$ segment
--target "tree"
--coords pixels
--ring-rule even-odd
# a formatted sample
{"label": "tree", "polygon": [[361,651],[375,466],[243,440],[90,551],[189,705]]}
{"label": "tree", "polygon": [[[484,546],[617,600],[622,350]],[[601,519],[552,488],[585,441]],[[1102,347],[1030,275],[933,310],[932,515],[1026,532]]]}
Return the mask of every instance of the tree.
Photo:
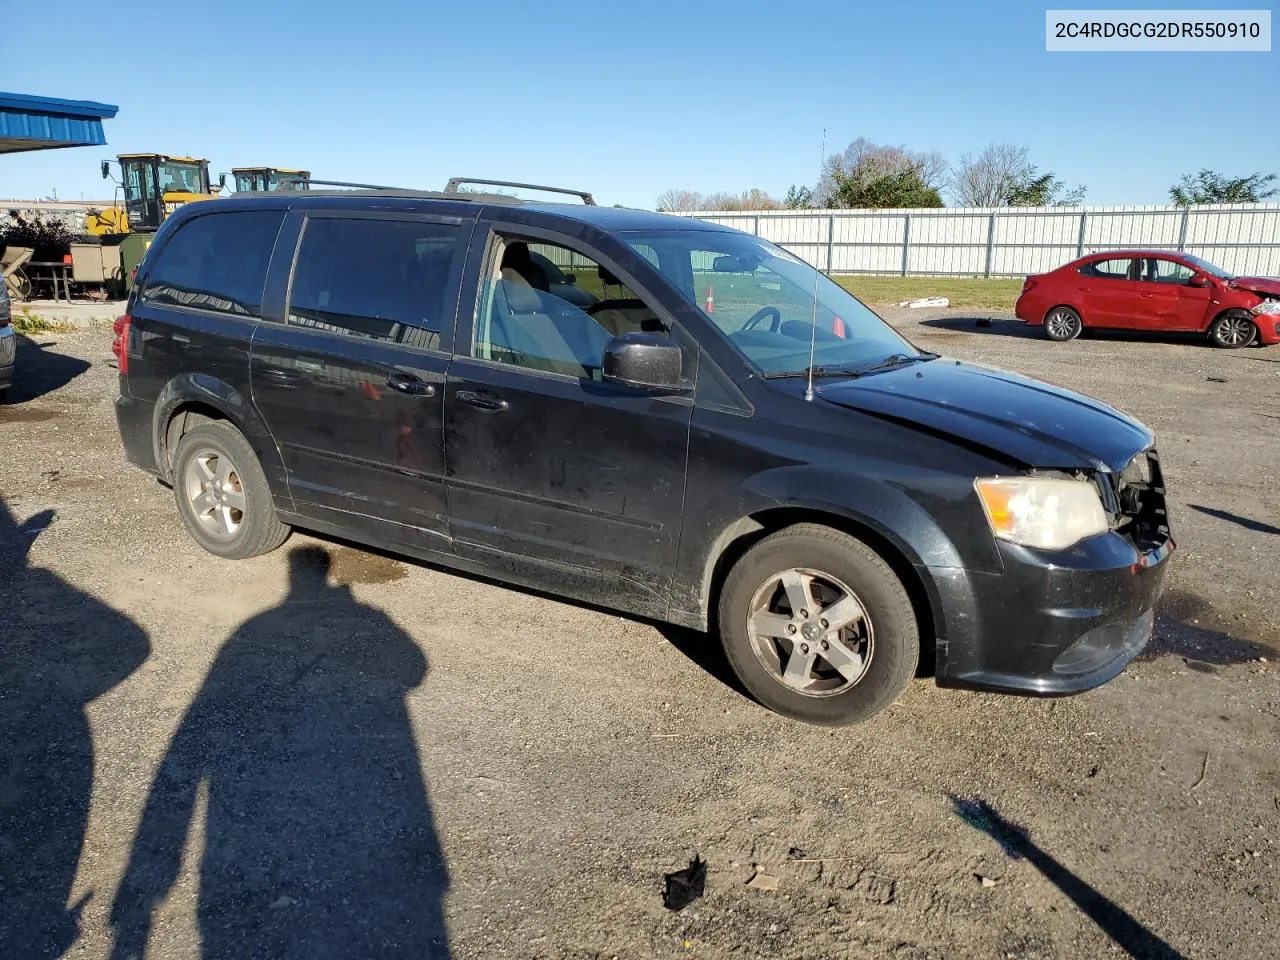
{"label": "tree", "polygon": [[1040,207],[1051,206],[1077,206],[1082,203],[1087,189],[1081,185],[1068,190],[1064,183],[1051,172],[1036,176],[1032,167],[1032,178],[1016,185],[1008,198],[1007,205]]}
{"label": "tree", "polygon": [[660,212],[688,212],[703,209],[701,205],[702,195],[694,191],[679,189],[669,189],[658,196],[656,200],[656,210]]}
{"label": "tree", "polygon": [[879,145],[861,136],[851,142],[843,151],[825,158],[814,199],[821,206],[830,206],[838,187],[838,174],[847,179],[851,176],[867,177],[900,173],[910,168],[914,170],[915,176],[925,187],[937,190],[944,185],[949,167],[941,153],[912,151],[904,146]]}
{"label": "tree", "polygon": [[814,193],[809,187],[793,184],[788,190],[783,202],[788,209],[807,209],[813,207]]}
{"label": "tree", "polygon": [[915,208],[944,206],[937,189],[925,183],[920,165],[910,162],[896,169],[883,170],[874,159],[865,158],[855,168],[846,171],[837,167],[832,170],[833,186],[826,202],[830,207],[855,209],[878,208]]}
{"label": "tree", "polygon": [[1185,175],[1168,191],[1174,204],[1182,206],[1217,203],[1254,203],[1263,201],[1280,194],[1280,189],[1269,185],[1277,180],[1277,175],[1256,173],[1246,177],[1230,178],[1211,170],[1203,169],[1194,175]]}
{"label": "tree", "polygon": [[758,188],[751,188],[740,193],[722,191],[708,194],[682,189],[670,189],[660,194],[656,201],[656,209],[660,212],[686,212],[704,210],[722,210],[726,211],[783,209],[784,203]]}
{"label": "tree", "polygon": [[1083,199],[1086,189],[1082,186],[1069,189],[1053,172],[1041,173],[1029,159],[1027,147],[1009,143],[989,143],[977,155],[963,154],[951,178],[950,188],[957,205],[968,207],[1035,206],[1077,206]]}

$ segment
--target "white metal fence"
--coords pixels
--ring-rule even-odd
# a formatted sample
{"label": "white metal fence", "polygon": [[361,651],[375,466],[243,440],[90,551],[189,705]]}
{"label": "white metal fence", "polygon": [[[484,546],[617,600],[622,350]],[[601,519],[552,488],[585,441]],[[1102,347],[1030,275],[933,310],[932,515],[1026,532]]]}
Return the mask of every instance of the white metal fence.
{"label": "white metal fence", "polygon": [[1138,248],[1188,252],[1239,275],[1280,275],[1280,203],[1236,205],[1087,207],[1083,208],[974,208],[855,210],[701,211],[681,214],[728,226],[764,237],[830,274],[1018,276],[1048,271],[1084,254],[1115,249]]}

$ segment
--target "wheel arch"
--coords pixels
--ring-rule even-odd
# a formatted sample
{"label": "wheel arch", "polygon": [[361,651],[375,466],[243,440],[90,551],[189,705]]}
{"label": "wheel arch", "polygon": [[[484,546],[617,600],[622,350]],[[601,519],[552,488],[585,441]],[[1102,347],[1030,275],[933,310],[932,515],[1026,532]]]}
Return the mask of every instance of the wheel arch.
{"label": "wheel arch", "polygon": [[1201,332],[1207,334],[1211,333],[1215,324],[1224,317],[1233,313],[1245,315],[1254,326],[1256,331],[1258,327],[1257,321],[1251,311],[1246,307],[1238,305],[1228,305],[1223,307],[1211,315],[1207,323]]}
{"label": "wheel arch", "polygon": [[155,461],[161,480],[171,483],[173,452],[181,436],[196,425],[213,421],[228,421],[250,442],[276,498],[287,497],[287,476],[280,452],[268,428],[246,395],[224,381],[204,375],[184,374],[169,381],[161,391],[154,406],[153,433]]}
{"label": "wheel arch", "polygon": [[1039,323],[1044,324],[1050,314],[1054,311],[1061,308],[1066,308],[1071,310],[1079,317],[1081,328],[1083,328],[1087,325],[1084,313],[1078,305],[1070,302],[1055,302],[1044,310]]}
{"label": "wheel arch", "polygon": [[919,557],[907,543],[889,529],[869,518],[815,506],[787,505],[760,509],[729,524],[715,540],[704,569],[701,590],[701,610],[704,621],[697,627],[714,631],[719,595],[730,570],[759,541],[776,532],[803,523],[823,525],[847,534],[864,543],[886,562],[902,582],[911,600],[919,629],[921,645],[920,657],[921,669],[932,672],[936,656],[936,642],[945,625],[940,596]]}

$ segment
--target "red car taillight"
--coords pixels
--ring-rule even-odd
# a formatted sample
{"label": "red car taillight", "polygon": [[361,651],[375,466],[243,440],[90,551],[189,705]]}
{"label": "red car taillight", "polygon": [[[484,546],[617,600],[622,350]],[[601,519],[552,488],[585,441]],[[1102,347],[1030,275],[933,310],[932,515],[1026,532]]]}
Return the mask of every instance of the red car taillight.
{"label": "red car taillight", "polygon": [[1026,293],[1033,289],[1038,284],[1035,278],[1029,276],[1025,279],[1023,288],[1022,289],[1022,293]]}
{"label": "red car taillight", "polygon": [[123,374],[128,374],[128,342],[131,318],[127,313],[117,318],[112,325],[115,336],[112,346],[112,351],[117,359],[119,372]]}

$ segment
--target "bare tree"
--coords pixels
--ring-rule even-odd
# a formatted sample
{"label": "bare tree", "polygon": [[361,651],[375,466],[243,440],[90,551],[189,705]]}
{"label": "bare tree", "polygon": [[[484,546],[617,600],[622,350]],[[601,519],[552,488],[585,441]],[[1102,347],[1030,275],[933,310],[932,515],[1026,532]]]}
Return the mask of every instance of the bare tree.
{"label": "bare tree", "polygon": [[950,181],[950,191],[957,206],[968,207],[1035,206],[1062,206],[1077,205],[1082,201],[1086,191],[1083,186],[1070,188],[1051,171],[1042,172],[1030,161],[1028,147],[1007,143],[990,143],[975,156],[968,154],[963,155]]}
{"label": "bare tree", "polygon": [[740,193],[722,191],[706,194],[695,191],[679,189],[670,189],[658,196],[655,208],[660,212],[686,212],[702,210],[771,210],[784,208],[785,203],[758,188],[751,188]]}
{"label": "bare tree", "polygon": [[1031,179],[1034,169],[1028,158],[1028,147],[1008,143],[989,143],[977,155],[963,154],[953,174],[950,186],[956,205],[964,207],[989,207],[1004,206],[1020,185]]}
{"label": "bare tree", "polygon": [[704,209],[702,195],[694,191],[673,188],[665,191],[656,198],[656,210],[660,212],[687,212]]}

